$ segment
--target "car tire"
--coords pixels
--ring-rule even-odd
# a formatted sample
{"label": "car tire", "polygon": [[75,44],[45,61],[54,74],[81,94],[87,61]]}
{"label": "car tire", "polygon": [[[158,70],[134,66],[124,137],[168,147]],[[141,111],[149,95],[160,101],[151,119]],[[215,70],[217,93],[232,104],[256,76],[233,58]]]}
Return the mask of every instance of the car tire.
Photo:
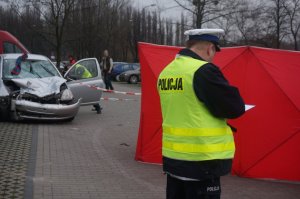
{"label": "car tire", "polygon": [[16,111],[11,111],[9,114],[9,118],[10,120],[15,122],[23,120]]}
{"label": "car tire", "polygon": [[118,74],[115,78],[116,81],[120,82],[119,76]]}
{"label": "car tire", "polygon": [[138,81],[138,77],[136,75],[132,75],[131,77],[130,75],[129,82],[131,84],[136,84]]}
{"label": "car tire", "polygon": [[10,121],[10,117],[9,110],[5,109],[1,109],[0,112],[0,121],[7,122],[5,121]]}

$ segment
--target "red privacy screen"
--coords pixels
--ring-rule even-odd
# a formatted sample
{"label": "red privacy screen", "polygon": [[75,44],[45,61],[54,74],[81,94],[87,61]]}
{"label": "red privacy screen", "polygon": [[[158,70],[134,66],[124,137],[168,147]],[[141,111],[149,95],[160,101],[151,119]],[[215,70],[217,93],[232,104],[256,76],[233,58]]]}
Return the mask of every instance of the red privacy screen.
{"label": "red privacy screen", "polygon": [[[300,62],[300,53],[298,52],[251,47],[235,47],[233,48],[223,48],[221,52],[217,53],[214,63],[220,67],[225,76],[231,84],[239,88],[241,94],[247,104],[255,105],[255,107],[248,111],[240,118],[229,122],[239,130],[235,133],[236,149],[232,173],[239,176],[254,178],[266,178],[287,180],[300,181]],[[160,105],[158,93],[156,89],[156,82],[159,74],[165,66],[173,60],[180,49],[179,47],[162,46],[144,43],[139,43],[139,50],[142,78],[142,95],[140,121],[140,125],[135,158],[139,161],[151,163],[161,163],[162,159],[161,152],[161,144],[162,136],[161,125],[162,121]]]}

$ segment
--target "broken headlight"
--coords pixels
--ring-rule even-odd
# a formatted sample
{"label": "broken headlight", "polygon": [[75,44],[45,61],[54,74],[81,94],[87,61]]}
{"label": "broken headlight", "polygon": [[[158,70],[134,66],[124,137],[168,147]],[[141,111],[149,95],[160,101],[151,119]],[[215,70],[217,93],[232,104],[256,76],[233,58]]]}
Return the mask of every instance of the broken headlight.
{"label": "broken headlight", "polygon": [[60,100],[63,101],[69,101],[73,99],[74,97],[70,89],[66,89],[63,91],[62,92]]}

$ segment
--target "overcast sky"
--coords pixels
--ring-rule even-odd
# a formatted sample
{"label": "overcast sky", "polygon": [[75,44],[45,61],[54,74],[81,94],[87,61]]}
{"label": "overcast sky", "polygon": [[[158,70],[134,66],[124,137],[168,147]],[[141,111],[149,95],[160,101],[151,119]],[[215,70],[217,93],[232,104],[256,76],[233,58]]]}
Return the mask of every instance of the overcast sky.
{"label": "overcast sky", "polygon": [[[177,4],[174,0],[131,0],[132,2],[137,8],[142,10],[143,8],[147,10],[148,11],[157,11],[161,10],[161,16],[164,17],[172,18],[175,20],[176,20],[180,19],[181,13],[184,12],[184,9],[183,9],[179,6]],[[0,0],[0,6],[2,6],[6,4],[7,3],[3,3],[7,0]],[[150,6],[148,5],[153,5],[151,4],[155,4],[155,6]]]}
{"label": "overcast sky", "polygon": [[[171,17],[169,18],[179,19],[181,15],[181,14],[184,10],[180,7],[177,4],[174,0],[131,0],[137,8],[142,9],[144,8],[148,10],[149,11],[158,11],[160,8],[161,12],[161,15],[165,17]],[[152,4],[155,4],[155,6],[150,7],[146,7]]]}

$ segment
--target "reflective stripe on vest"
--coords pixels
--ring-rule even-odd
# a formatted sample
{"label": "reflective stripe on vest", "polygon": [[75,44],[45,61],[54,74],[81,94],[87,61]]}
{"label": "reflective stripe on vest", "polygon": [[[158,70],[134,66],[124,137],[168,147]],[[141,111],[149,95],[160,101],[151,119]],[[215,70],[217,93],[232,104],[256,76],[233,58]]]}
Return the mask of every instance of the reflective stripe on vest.
{"label": "reflective stripe on vest", "polygon": [[162,150],[163,156],[175,159],[193,161],[198,161],[218,159],[228,159],[233,158],[235,147],[231,129],[226,125],[226,120],[214,117],[202,102],[198,100],[193,88],[193,81],[194,73],[202,66],[207,63],[203,61],[184,56],[179,56],[164,69],[161,73],[158,80],[158,90],[160,96],[163,120],[163,146]]}

